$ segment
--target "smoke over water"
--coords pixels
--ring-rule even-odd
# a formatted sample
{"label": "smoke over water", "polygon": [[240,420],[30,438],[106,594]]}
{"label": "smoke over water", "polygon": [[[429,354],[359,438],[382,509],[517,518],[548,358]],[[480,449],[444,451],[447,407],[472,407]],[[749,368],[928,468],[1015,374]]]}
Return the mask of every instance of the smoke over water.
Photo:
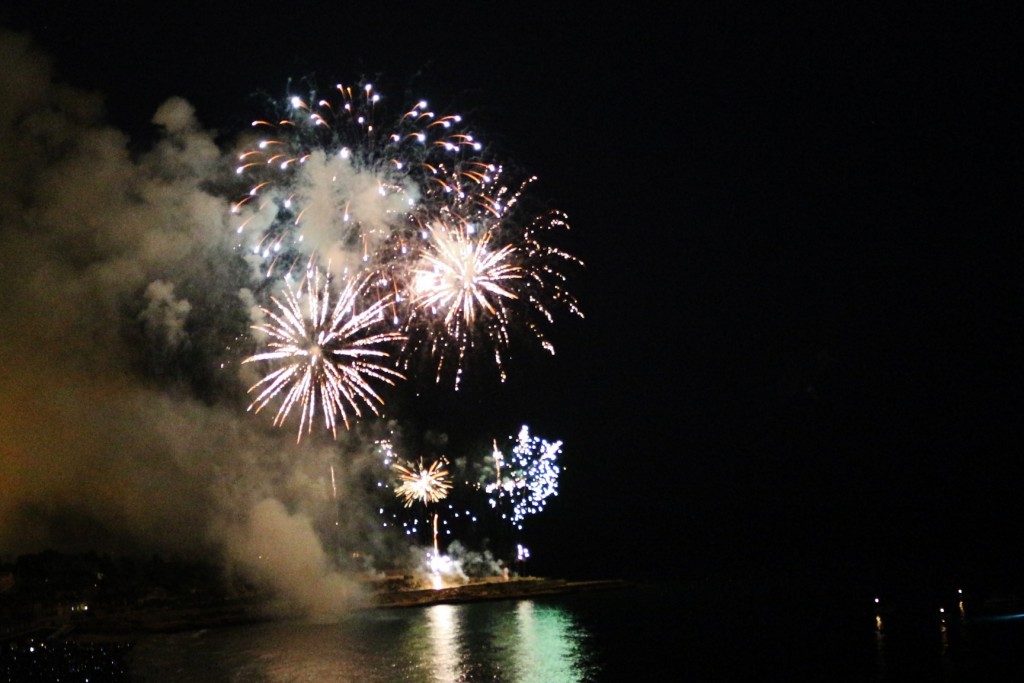
{"label": "smoke over water", "polygon": [[247,413],[250,366],[240,364],[252,319],[257,274],[238,252],[230,210],[234,152],[220,149],[183,99],[171,97],[152,117],[162,136],[147,152],[131,151],[127,136],[103,122],[101,98],[60,84],[27,37],[0,31],[0,354],[5,369],[0,374],[0,556],[46,549],[151,552],[216,558],[301,607],[334,614],[359,597],[352,581],[342,576],[322,542],[322,528],[371,529],[358,493],[339,470],[332,498],[331,464],[345,447],[359,458],[362,446],[313,436],[297,447],[293,431],[271,429],[270,416]]}

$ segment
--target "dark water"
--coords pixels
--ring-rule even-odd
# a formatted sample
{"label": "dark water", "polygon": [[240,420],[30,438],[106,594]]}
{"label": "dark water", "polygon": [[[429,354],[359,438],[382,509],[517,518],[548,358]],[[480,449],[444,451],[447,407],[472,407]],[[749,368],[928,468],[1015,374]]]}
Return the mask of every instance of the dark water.
{"label": "dark water", "polygon": [[0,654],[0,681],[287,682],[297,681],[434,682],[466,681],[535,682],[610,681],[998,681],[1024,680],[1024,616],[1020,601],[994,618],[982,612],[982,595],[930,587],[924,580],[880,588],[877,594],[854,582],[820,581],[786,573],[770,578],[751,573],[734,579],[720,577],[696,582],[657,582],[617,589],[531,599],[358,612],[327,624],[292,621],[148,636],[129,645],[77,646],[71,641],[7,643]]}
{"label": "dark water", "polygon": [[[289,622],[158,636],[136,643],[127,659],[133,681],[431,681],[531,681],[557,683],[576,681],[728,680],[889,681],[922,680],[1021,680],[1024,675],[1024,620],[969,620],[952,605],[946,614],[914,600],[876,610],[872,599],[855,593],[831,596],[763,585],[761,590],[724,581],[714,585],[649,584],[623,589],[537,599],[364,612],[327,624]],[[877,629],[876,612],[883,613],[883,629]]]}

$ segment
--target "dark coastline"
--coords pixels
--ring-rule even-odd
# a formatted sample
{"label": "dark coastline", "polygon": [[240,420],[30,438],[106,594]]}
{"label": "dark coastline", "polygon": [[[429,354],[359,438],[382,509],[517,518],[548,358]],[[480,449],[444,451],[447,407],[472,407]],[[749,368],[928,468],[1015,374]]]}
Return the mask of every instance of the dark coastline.
{"label": "dark coastline", "polygon": [[618,589],[628,587],[634,584],[623,580],[581,580],[573,581],[558,579],[531,577],[524,577],[503,581],[484,581],[437,589],[403,590],[377,594],[373,607],[407,607],[495,600],[519,599],[586,591]]}

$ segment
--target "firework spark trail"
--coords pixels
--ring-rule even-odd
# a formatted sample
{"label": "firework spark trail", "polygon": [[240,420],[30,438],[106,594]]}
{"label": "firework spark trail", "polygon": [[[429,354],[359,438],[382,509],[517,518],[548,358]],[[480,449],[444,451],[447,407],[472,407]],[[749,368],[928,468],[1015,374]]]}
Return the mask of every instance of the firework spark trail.
{"label": "firework spark trail", "polygon": [[376,361],[390,355],[378,346],[401,340],[401,335],[393,332],[375,333],[370,330],[382,321],[386,301],[377,301],[361,311],[357,310],[358,297],[366,282],[358,279],[350,279],[332,305],[331,280],[314,267],[308,271],[297,292],[287,282],[283,300],[272,297],[276,310],[262,309],[271,322],[254,327],[268,336],[267,351],[248,357],[243,363],[271,361],[282,365],[265,376],[250,388],[249,393],[259,392],[248,408],[258,412],[277,396],[284,394],[273,424],[280,426],[297,404],[301,409],[297,441],[301,441],[303,431],[310,433],[319,402],[326,428],[336,435],[338,415],[348,427],[349,411],[361,417],[363,404],[378,415],[378,405],[384,402],[367,380],[374,379],[390,384],[404,377],[397,371]]}

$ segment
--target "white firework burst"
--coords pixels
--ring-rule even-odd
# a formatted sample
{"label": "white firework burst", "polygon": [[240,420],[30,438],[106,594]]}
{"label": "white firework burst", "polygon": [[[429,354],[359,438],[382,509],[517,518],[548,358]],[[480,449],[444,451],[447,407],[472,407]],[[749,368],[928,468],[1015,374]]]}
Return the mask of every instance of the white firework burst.
{"label": "white firework burst", "polygon": [[287,284],[282,298],[272,297],[274,309],[262,309],[269,322],[254,328],[267,336],[267,350],[248,357],[243,363],[267,362],[276,367],[249,389],[257,394],[248,409],[258,412],[278,396],[283,396],[274,421],[275,426],[280,426],[297,404],[300,408],[298,439],[311,431],[316,413],[320,410],[326,428],[336,435],[337,417],[348,427],[350,414],[361,416],[364,406],[377,415],[383,400],[370,383],[373,379],[393,386],[395,380],[404,378],[402,374],[382,363],[390,354],[381,347],[402,339],[402,335],[394,332],[372,332],[382,320],[387,300],[379,300],[363,309],[358,309],[359,296],[366,280],[349,279],[339,296],[332,302],[331,280],[314,267],[308,270],[297,291]]}

